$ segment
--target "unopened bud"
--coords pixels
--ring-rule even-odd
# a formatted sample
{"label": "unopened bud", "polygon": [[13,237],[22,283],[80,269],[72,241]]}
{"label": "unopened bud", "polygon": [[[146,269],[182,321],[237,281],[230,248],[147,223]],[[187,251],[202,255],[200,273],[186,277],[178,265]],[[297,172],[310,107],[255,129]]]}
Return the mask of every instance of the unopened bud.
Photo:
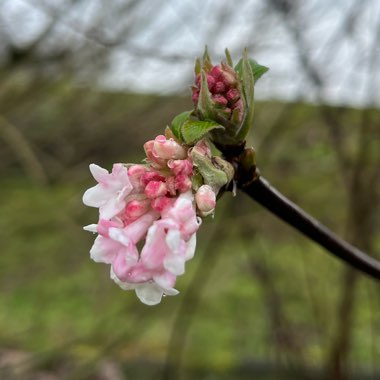
{"label": "unopened bud", "polygon": [[209,185],[202,185],[198,190],[195,195],[195,198],[197,206],[201,214],[201,216],[206,216],[210,214],[214,211],[216,204],[216,195],[212,189]]}
{"label": "unopened bud", "polygon": [[162,135],[156,137],[154,141],[153,150],[153,155],[157,158],[166,160],[171,159],[183,159],[187,157],[187,152],[182,146],[172,139],[166,139],[166,137]]}
{"label": "unopened bud", "polygon": [[185,175],[189,176],[192,174],[193,170],[193,166],[190,160],[186,159],[188,160],[169,160],[168,163],[168,167],[170,168],[174,175],[184,174]]}
{"label": "unopened bud", "polygon": [[144,214],[149,210],[150,206],[150,200],[148,199],[134,199],[127,203],[127,204],[124,212],[126,217],[133,220],[138,218]]}
{"label": "unopened bud", "polygon": [[156,168],[162,168],[166,166],[166,160],[158,157],[158,156],[154,154],[154,145],[155,141],[153,140],[148,140],[144,145],[144,149],[148,160],[151,165]]}
{"label": "unopened bud", "polygon": [[152,199],[166,195],[167,191],[168,191],[167,187],[165,183],[160,181],[150,181],[147,185],[144,192],[147,197]]}

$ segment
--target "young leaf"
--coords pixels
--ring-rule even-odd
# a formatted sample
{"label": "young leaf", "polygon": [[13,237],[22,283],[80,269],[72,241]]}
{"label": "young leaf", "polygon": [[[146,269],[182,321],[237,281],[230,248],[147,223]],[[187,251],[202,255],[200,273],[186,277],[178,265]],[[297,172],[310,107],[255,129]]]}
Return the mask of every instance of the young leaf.
{"label": "young leaf", "polygon": [[226,47],[225,52],[225,53],[228,65],[232,67],[233,67],[233,63],[231,55],[228,49]]}
{"label": "young leaf", "polygon": [[251,68],[250,62],[248,58],[247,50],[245,50],[244,53],[242,60],[242,65],[241,76],[243,87],[243,89],[248,107],[249,107],[253,106],[254,88],[254,77],[253,72]]}
{"label": "young leaf", "polygon": [[[259,78],[269,70],[269,68],[265,66],[258,64],[257,61],[251,59],[249,61],[254,78],[255,83],[257,82]],[[240,77],[242,77],[242,67],[243,59],[240,59],[240,60],[236,66],[235,65],[235,70],[238,72]]]}
{"label": "young leaf", "polygon": [[192,144],[199,140],[212,130],[217,129],[224,129],[224,127],[217,123],[213,121],[203,121],[187,119],[182,125],[181,130],[181,134],[185,143],[188,144]]}
{"label": "young leaf", "polygon": [[183,140],[181,133],[181,128],[185,121],[189,120],[190,117],[193,111],[185,111],[178,115],[172,120],[170,128],[175,137],[180,140]]}
{"label": "young leaf", "polygon": [[249,131],[251,127],[253,122],[254,108],[254,77],[253,72],[251,68],[250,62],[248,58],[247,52],[245,49],[244,53],[241,66],[241,77],[243,89],[245,103],[245,107],[246,111],[244,120],[236,134],[237,138],[242,141],[245,140],[246,136]]}
{"label": "young leaf", "polygon": [[200,118],[205,119],[212,119],[214,118],[215,110],[214,111],[215,105],[213,101],[212,101],[210,92],[209,92],[206,73],[202,70],[201,75],[201,86],[200,90],[198,103],[197,107],[200,114]]}

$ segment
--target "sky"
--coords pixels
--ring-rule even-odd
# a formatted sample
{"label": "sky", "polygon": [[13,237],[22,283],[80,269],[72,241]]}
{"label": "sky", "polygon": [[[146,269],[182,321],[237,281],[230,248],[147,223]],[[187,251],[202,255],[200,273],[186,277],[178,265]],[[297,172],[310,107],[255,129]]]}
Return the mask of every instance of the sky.
{"label": "sky", "polygon": [[[376,0],[292,0],[300,4],[295,16],[284,22],[284,17],[269,6],[269,0],[242,0],[233,2],[220,0],[182,0],[138,1],[134,8],[123,13],[119,11],[126,2],[121,0],[81,0],[79,5],[62,17],[55,33],[57,37],[71,35],[78,39],[87,39],[89,27],[97,17],[99,21],[97,33],[111,41],[127,30],[126,39],[110,50],[109,69],[98,77],[97,84],[107,89],[143,92],[175,93],[187,90],[192,83],[194,58],[201,55],[206,43],[216,63],[221,58],[225,47],[230,48],[236,61],[244,46],[248,46],[251,57],[269,67],[270,71],[257,84],[256,97],[262,99],[300,100],[360,106],[380,104],[379,78],[380,58],[380,1]],[[22,45],[33,39],[52,17],[45,8],[60,12],[67,0],[1,0],[0,7],[2,25],[16,42]],[[305,56],[323,80],[323,87],[316,90],[299,58]],[[301,41],[301,51],[295,40]]]}

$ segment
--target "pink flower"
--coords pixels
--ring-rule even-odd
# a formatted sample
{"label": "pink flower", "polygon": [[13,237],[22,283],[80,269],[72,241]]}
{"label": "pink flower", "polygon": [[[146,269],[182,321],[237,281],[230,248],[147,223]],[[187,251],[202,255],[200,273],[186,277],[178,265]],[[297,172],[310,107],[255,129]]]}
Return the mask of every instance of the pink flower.
{"label": "pink flower", "polygon": [[162,135],[158,135],[154,141],[153,148],[153,155],[162,159],[184,159],[187,157],[187,153],[185,149],[179,144],[172,139],[166,139],[166,137]]}
{"label": "pink flower", "polygon": [[[174,288],[177,277],[185,272],[185,263],[194,256],[196,241],[196,233],[202,220],[197,216],[196,204],[192,188],[193,165],[189,153],[189,149],[163,136],[159,136],[144,145],[148,161],[147,165],[131,165],[127,167],[121,164],[114,164],[111,174],[94,164],[90,165],[90,170],[99,184],[85,192],[83,200],[86,205],[99,208],[99,223],[84,227],[84,229],[98,234],[90,251],[90,256],[94,261],[109,264],[111,268],[111,277],[122,289],[135,291],[138,298],[147,305],[154,305],[160,302],[163,295],[175,295],[179,292]],[[210,147],[204,142],[199,142],[195,148],[207,155],[211,155]],[[198,195],[204,204],[208,204],[211,193],[203,196]]]}
{"label": "pink flower", "polygon": [[122,164],[114,164],[111,173],[95,164],[90,164],[90,171],[99,184],[86,191],[83,196],[83,203],[88,206],[99,208],[101,218],[110,219],[121,211],[125,206],[125,198],[132,190],[132,185],[129,179],[127,168]]}
{"label": "pink flower", "polygon": [[202,216],[206,216],[210,214],[214,211],[216,204],[216,195],[215,193],[209,185],[202,185],[197,191],[195,195],[195,197],[196,203],[198,208],[202,214]]}
{"label": "pink flower", "polygon": [[[123,251],[124,255],[119,254],[113,263],[111,276],[116,283],[124,289],[135,289],[137,295],[142,302],[151,305],[159,303],[163,295],[174,295],[178,293],[174,287],[177,276],[183,274],[185,270],[185,262],[194,256],[196,241],[196,232],[200,224],[195,212],[192,193],[188,193],[180,195],[170,209],[150,226],[147,234],[145,244],[141,252],[139,260],[135,261],[135,254]],[[128,240],[121,239],[110,231],[110,236],[116,238],[120,243],[129,244]]]}

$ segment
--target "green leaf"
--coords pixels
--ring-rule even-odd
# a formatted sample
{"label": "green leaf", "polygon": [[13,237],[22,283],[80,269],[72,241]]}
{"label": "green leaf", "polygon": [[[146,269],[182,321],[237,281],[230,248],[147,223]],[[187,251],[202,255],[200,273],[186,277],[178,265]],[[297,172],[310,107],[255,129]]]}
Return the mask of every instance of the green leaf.
{"label": "green leaf", "polygon": [[[269,69],[268,67],[261,65],[256,61],[252,59],[249,60],[249,61],[254,78],[255,83],[259,80],[262,75],[266,73]],[[235,67],[235,71],[237,71],[238,72],[240,77],[242,77],[242,71],[243,59],[241,59]]]}
{"label": "green leaf", "polygon": [[197,75],[201,73],[201,62],[199,58],[197,58],[195,62],[195,66],[194,70],[196,76]]}
{"label": "green leaf", "polygon": [[227,47],[225,50],[225,53],[228,65],[232,67],[233,67],[233,63],[231,55]]}
{"label": "green leaf", "polygon": [[203,68],[207,70],[210,70],[212,67],[212,62],[210,56],[208,52],[208,48],[206,44],[203,56]]}
{"label": "green leaf", "polygon": [[236,134],[238,140],[244,141],[251,127],[253,122],[254,108],[254,77],[252,67],[248,58],[247,50],[245,50],[243,55],[241,67],[241,78],[242,82],[245,105],[245,116],[244,120]]}
{"label": "green leaf", "polygon": [[213,101],[212,100],[210,92],[208,88],[207,79],[207,78],[206,74],[204,70],[202,70],[201,75],[201,84],[198,102],[197,108],[200,114],[200,118],[203,119],[213,119],[215,115],[215,105]]}
{"label": "green leaf", "polygon": [[181,133],[181,128],[184,123],[189,119],[193,111],[185,111],[178,115],[172,120],[170,128],[175,137],[182,141],[183,139]]}
{"label": "green leaf", "polygon": [[247,50],[245,50],[244,53],[242,60],[242,65],[241,76],[243,87],[243,89],[248,107],[249,107],[253,106],[254,90],[254,82],[255,84],[253,72],[251,68],[250,62],[248,58]]}
{"label": "green leaf", "polygon": [[189,119],[182,124],[181,133],[183,139],[186,144],[192,144],[196,142],[206,135],[209,131],[216,129],[224,129],[224,127],[217,123],[213,121],[205,121],[193,120]]}

